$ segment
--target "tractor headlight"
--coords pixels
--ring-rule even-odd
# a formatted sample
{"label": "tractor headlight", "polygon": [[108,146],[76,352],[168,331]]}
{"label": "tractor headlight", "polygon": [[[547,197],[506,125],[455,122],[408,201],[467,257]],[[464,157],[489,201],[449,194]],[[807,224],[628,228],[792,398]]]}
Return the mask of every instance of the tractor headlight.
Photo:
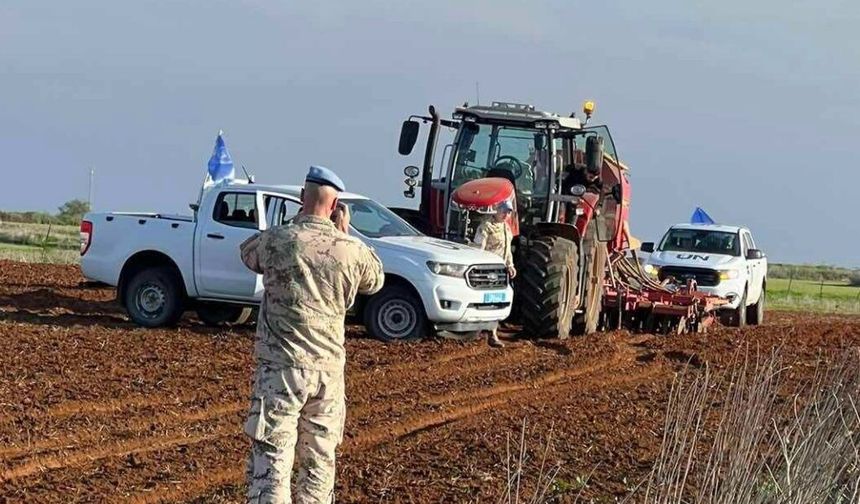
{"label": "tractor headlight", "polygon": [[731,270],[719,271],[719,278],[722,282],[722,280],[728,280],[737,279],[739,276],[739,270],[735,269]]}
{"label": "tractor headlight", "polygon": [[644,272],[655,277],[659,275],[660,268],[657,266],[650,264],[645,264],[643,268]]}
{"label": "tractor headlight", "polygon": [[427,265],[431,272],[438,275],[462,278],[465,278],[465,273],[468,267],[467,265],[431,261],[427,261]]}

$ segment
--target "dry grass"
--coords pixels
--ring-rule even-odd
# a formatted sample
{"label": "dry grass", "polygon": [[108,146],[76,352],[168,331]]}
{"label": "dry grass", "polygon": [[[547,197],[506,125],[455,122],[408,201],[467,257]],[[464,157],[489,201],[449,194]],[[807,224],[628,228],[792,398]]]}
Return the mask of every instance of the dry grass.
{"label": "dry grass", "polygon": [[527,448],[526,435],[526,420],[524,419],[519,436],[507,436],[505,465],[506,473],[506,485],[498,501],[499,504],[540,504],[550,502],[580,502],[583,493],[588,487],[591,478],[597,468],[593,469],[590,473],[577,476],[574,481],[567,481],[558,477],[563,464],[557,461],[550,462],[551,454],[554,450],[554,430],[552,425],[545,439],[538,443],[544,445],[537,456],[533,456]]}
{"label": "dry grass", "polygon": [[0,224],[0,243],[11,244],[70,249],[79,249],[79,228],[75,226],[58,225],[11,223],[5,222]]}
{"label": "dry grass", "polygon": [[856,503],[860,497],[860,415],[856,406],[860,395],[860,359],[855,351],[833,362],[821,361],[814,379],[787,397],[779,395],[783,370],[778,353],[752,358],[745,354],[738,357],[734,372],[722,383],[714,383],[709,373],[679,378],[672,390],[666,416],[665,433],[660,454],[650,476],[627,501],[652,504],[713,503],[759,504],[768,503],[802,504],[811,503]]}
{"label": "dry grass", "polygon": [[79,250],[75,249],[42,248],[36,247],[12,245],[0,243],[0,259],[8,260],[27,263],[72,264],[78,264],[80,260],[80,255]]}
{"label": "dry grass", "polygon": [[3,222],[0,226],[0,259],[31,263],[75,264],[79,262],[79,227],[70,226],[39,224],[27,224]]}

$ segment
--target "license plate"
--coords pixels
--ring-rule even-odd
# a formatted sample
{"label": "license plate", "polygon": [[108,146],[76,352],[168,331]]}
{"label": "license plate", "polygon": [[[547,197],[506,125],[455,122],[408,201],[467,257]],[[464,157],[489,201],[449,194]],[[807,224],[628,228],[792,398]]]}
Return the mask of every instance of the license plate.
{"label": "license plate", "polygon": [[497,292],[495,293],[484,293],[483,298],[483,303],[496,303],[505,302],[506,298],[506,292]]}

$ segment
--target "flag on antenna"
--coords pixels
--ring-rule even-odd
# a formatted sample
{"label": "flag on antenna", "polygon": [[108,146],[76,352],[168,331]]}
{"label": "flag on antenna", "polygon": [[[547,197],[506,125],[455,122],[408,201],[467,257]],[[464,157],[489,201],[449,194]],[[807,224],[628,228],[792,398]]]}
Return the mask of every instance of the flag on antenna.
{"label": "flag on antenna", "polygon": [[696,207],[696,208],[691,217],[690,222],[692,224],[715,224],[714,220],[700,207]]}
{"label": "flag on antenna", "polygon": [[208,175],[212,182],[218,183],[224,180],[233,180],[235,176],[234,164],[224,140],[222,129],[218,135],[212,155],[209,160],[208,165]]}

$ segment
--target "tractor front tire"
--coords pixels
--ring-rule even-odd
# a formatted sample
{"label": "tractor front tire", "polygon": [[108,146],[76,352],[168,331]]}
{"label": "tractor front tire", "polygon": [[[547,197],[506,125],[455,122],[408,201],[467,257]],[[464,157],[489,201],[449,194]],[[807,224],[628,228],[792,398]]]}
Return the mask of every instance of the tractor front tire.
{"label": "tractor front tire", "polygon": [[531,242],[524,258],[520,281],[519,297],[524,333],[532,337],[565,338],[569,337],[576,307],[575,303],[578,284],[578,245],[570,240],[555,236],[544,236],[536,239]]}

